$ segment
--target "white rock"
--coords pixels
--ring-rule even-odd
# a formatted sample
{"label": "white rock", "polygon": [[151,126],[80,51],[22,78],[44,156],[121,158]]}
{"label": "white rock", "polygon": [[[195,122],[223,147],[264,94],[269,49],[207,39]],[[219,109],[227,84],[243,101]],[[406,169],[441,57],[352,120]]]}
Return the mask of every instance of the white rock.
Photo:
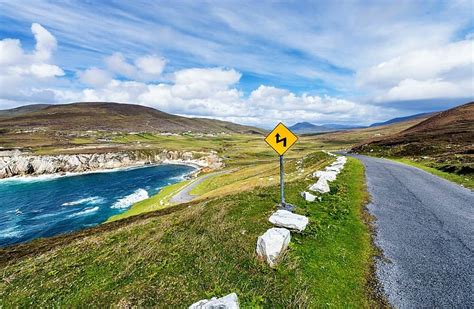
{"label": "white rock", "polygon": [[315,177],[321,178],[325,178],[326,180],[332,182],[330,181],[335,181],[337,176],[337,172],[333,171],[317,171],[312,175]]}
{"label": "white rock", "polygon": [[324,150],[323,152],[324,152],[329,155],[332,156],[336,156],[336,155],[330,152]]}
{"label": "white rock", "polygon": [[315,201],[317,197],[310,193],[306,191],[302,191],[304,192],[301,192],[301,196],[307,201],[311,202]]}
{"label": "white rock", "polygon": [[339,156],[341,157],[337,157],[336,162],[344,164],[347,162],[347,158],[343,156]]}
{"label": "white rock", "polygon": [[326,171],[332,171],[338,173],[342,170],[343,166],[343,165],[338,164],[336,165],[331,165],[325,168]]}
{"label": "white rock", "polygon": [[256,249],[257,255],[261,258],[266,260],[270,267],[274,267],[278,261],[279,257],[283,252],[287,248],[291,238],[290,231],[285,228],[269,228],[263,235],[258,237]]}
{"label": "white rock", "polygon": [[278,210],[270,216],[269,221],[273,224],[279,227],[282,227],[301,232],[305,229],[309,221],[307,217],[301,215],[295,214],[289,211],[285,210]]}
{"label": "white rock", "polygon": [[322,193],[326,193],[330,191],[330,189],[326,179],[324,178],[320,178],[317,182],[309,187],[309,190],[312,191]]}
{"label": "white rock", "polygon": [[204,299],[197,302],[193,304],[188,308],[191,309],[238,309],[239,305],[237,295],[236,293],[232,293],[220,298],[213,297],[211,300]]}

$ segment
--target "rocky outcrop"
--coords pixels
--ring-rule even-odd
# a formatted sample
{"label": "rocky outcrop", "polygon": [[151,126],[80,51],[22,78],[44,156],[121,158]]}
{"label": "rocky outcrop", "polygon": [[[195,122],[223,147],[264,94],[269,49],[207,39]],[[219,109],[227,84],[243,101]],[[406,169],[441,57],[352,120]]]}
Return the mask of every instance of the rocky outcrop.
{"label": "rocky outcrop", "polygon": [[34,155],[18,151],[8,151],[0,152],[0,179],[16,176],[35,175],[62,173],[76,173],[143,165],[147,164],[170,163],[178,163],[194,165],[200,167],[207,167],[211,169],[217,169],[222,167],[223,163],[215,152],[207,153],[203,153],[180,151],[170,151],[166,150],[158,151],[138,151],[133,151],[110,153],[74,154],[52,155]]}

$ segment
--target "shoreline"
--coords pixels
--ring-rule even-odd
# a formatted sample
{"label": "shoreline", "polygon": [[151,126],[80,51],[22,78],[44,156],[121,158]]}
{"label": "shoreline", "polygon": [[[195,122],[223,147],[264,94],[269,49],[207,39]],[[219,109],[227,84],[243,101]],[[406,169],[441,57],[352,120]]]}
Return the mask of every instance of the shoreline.
{"label": "shoreline", "polygon": [[78,176],[97,173],[110,173],[143,168],[152,167],[163,165],[181,165],[190,166],[196,169],[187,175],[194,175],[207,166],[200,165],[196,163],[183,160],[165,160],[161,162],[151,163],[143,163],[133,164],[126,166],[106,169],[102,169],[92,170],[80,172],[64,172],[47,174],[33,175],[18,175],[10,177],[2,178],[0,180],[0,184],[4,182],[15,181],[23,181],[27,182],[32,181],[45,181],[52,180],[64,177],[69,177]]}

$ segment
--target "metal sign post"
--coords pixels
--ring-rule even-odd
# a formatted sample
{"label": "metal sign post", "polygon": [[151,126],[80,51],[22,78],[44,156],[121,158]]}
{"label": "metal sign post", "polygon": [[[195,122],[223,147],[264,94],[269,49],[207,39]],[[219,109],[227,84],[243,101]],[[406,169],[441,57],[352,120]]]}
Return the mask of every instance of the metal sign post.
{"label": "metal sign post", "polygon": [[280,172],[280,197],[281,201],[279,205],[280,208],[292,211],[294,206],[290,204],[285,202],[284,183],[284,159],[283,155],[298,139],[286,126],[281,123],[279,123],[270,133],[264,140],[279,154]]}
{"label": "metal sign post", "polygon": [[283,155],[281,155],[279,156],[280,166],[280,189],[281,205],[285,205],[284,185],[284,170],[283,159]]}

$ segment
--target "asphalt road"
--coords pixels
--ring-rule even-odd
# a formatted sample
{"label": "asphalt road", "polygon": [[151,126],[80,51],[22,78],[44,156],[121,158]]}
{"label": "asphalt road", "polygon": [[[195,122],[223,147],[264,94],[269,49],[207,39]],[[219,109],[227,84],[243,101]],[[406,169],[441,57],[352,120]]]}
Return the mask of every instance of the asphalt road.
{"label": "asphalt road", "polygon": [[205,180],[211,177],[222,174],[226,174],[231,172],[235,170],[228,170],[224,171],[216,172],[204,175],[194,180],[186,186],[183,188],[170,199],[170,202],[174,204],[178,204],[188,202],[192,200],[196,197],[195,195],[191,195],[190,193],[197,185],[201,183]]}
{"label": "asphalt road", "polygon": [[356,155],[365,165],[368,188],[372,200],[368,206],[369,210],[376,218],[376,243],[383,251],[385,258],[377,261],[377,274],[390,303],[397,308],[474,308],[474,192],[416,168],[387,160]]}

